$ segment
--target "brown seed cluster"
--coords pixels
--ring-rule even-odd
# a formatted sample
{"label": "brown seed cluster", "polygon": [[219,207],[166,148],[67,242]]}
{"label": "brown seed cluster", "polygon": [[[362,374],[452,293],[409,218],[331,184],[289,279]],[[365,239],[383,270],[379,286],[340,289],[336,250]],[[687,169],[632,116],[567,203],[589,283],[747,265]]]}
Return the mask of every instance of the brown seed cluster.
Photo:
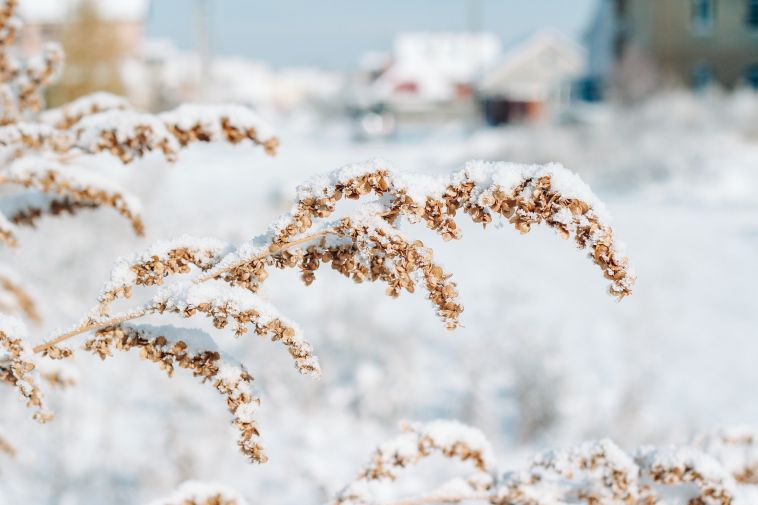
{"label": "brown seed cluster", "polygon": [[22,339],[12,337],[4,331],[0,330],[0,348],[4,351],[5,357],[0,356],[0,381],[14,387],[26,401],[28,407],[36,409],[33,418],[39,422],[44,423],[52,418],[51,414],[45,411],[42,398],[42,393],[31,375],[35,368],[35,364],[30,359],[31,354]]}
{"label": "brown seed cluster", "polygon": [[[556,483],[564,482],[561,497],[565,501],[600,505],[604,503],[635,504],[641,505],[646,502],[640,501],[639,472],[633,461],[614,444],[608,441],[603,441],[586,445],[570,451],[560,451],[548,453],[537,458],[526,471],[510,473],[503,476],[491,501],[495,505],[528,505],[539,503],[532,500],[541,486],[548,488]],[[581,485],[571,485],[571,482],[582,483]]]}
{"label": "brown seed cluster", "polygon": [[[641,474],[647,477],[659,486],[673,486],[685,484],[695,484],[698,494],[689,501],[688,505],[731,505],[735,500],[734,491],[735,483],[726,472],[721,476],[714,475],[713,470],[701,468],[701,463],[698,457],[659,458],[653,453],[655,449],[648,451],[642,450],[636,459],[641,468]],[[654,500],[658,499],[658,494],[653,488],[648,488],[643,491],[643,500]],[[655,500],[649,503],[657,503]]]}
{"label": "brown seed cluster", "polygon": [[472,445],[470,433],[475,432],[478,439],[479,433],[473,429],[459,423],[439,421],[426,425],[419,423],[402,423],[401,428],[404,433],[395,440],[381,446],[374,453],[369,464],[358,473],[358,480],[396,480],[398,471],[417,464],[437,452],[447,458],[471,462],[477,471],[486,472],[490,470],[489,444]]}
{"label": "brown seed cluster", "polygon": [[331,505],[366,505],[375,503],[368,488],[369,482],[394,481],[400,472],[418,464],[435,453],[449,459],[473,463],[476,473],[465,480],[468,490],[463,496],[457,490],[452,494],[436,492],[424,497],[419,502],[411,501],[407,503],[455,503],[471,498],[470,493],[478,493],[479,497],[489,498],[493,481],[490,474],[494,469],[489,443],[479,431],[454,421],[436,421],[426,424],[405,422],[401,424],[402,434],[397,438],[379,446],[375,451],[368,465],[360,470],[355,480],[340,491]]}
{"label": "brown seed cluster", "polygon": [[55,368],[53,369],[47,370],[40,372],[40,377],[53,387],[61,389],[72,387],[76,385],[77,381],[72,377],[59,368]]}
{"label": "brown seed cluster", "polygon": [[235,498],[230,498],[220,493],[209,496],[200,499],[190,498],[179,501],[172,501],[162,502],[162,505],[241,505],[239,501]]}
{"label": "brown seed cluster", "polygon": [[0,434],[0,453],[3,453],[11,457],[15,457],[16,453],[16,449]]}
{"label": "brown seed cluster", "polygon": [[210,296],[197,303],[188,302],[181,297],[176,298],[170,295],[166,296],[157,296],[146,310],[153,313],[174,313],[186,318],[192,317],[197,314],[203,314],[211,319],[215,328],[224,329],[229,323],[233,321],[235,335],[240,336],[248,332],[248,328],[252,327],[255,334],[262,336],[267,336],[274,342],[281,342],[287,349],[299,372],[306,375],[320,375],[320,368],[317,360],[313,354],[312,346],[298,335],[296,328],[279,318],[262,313],[261,309],[253,307],[241,307],[240,300],[233,297],[217,296]]}
{"label": "brown seed cluster", "polygon": [[150,152],[160,152],[170,161],[174,161],[177,156],[177,144],[175,139],[166,128],[155,116],[131,111],[109,111],[90,116],[78,123],[75,128],[75,141],[74,146],[86,153],[94,154],[105,152],[117,158],[124,164],[128,164]]}
{"label": "brown seed cluster", "polygon": [[150,505],[247,505],[247,502],[236,492],[223,486],[199,482],[190,481],[182,484],[169,496],[150,502]]}
{"label": "brown seed cluster", "polygon": [[0,146],[15,149],[14,154],[10,158],[12,159],[22,157],[26,151],[43,151],[50,152],[60,155],[65,155],[72,147],[69,137],[65,134],[54,130],[48,127],[41,127],[35,124],[20,123],[0,127]]}
{"label": "brown seed cluster", "polygon": [[0,8],[0,81],[5,82],[9,81],[17,70],[13,64],[9,53],[8,48],[14,44],[17,36],[17,26],[14,17],[18,4],[18,0],[5,0]]}
{"label": "brown seed cluster", "polygon": [[[417,281],[414,274],[420,273],[429,299],[437,309],[437,313],[450,330],[457,327],[463,308],[457,301],[458,294],[455,283],[450,280],[451,275],[433,261],[433,251],[418,240],[410,241],[397,230],[383,221],[356,220],[346,217],[328,229],[329,240],[324,238],[304,248],[284,248],[260,258],[254,258],[227,270],[219,277],[226,282],[255,292],[268,277],[267,267],[282,269],[299,268],[304,284],[309,285],[316,279],[316,271],[324,264],[330,264],[332,269],[357,283],[368,282],[382,282],[387,284],[386,294],[394,298],[404,291],[411,293],[415,292]],[[333,237],[339,239],[335,244]]]}
{"label": "brown seed cluster", "polygon": [[41,91],[52,79],[59,71],[63,63],[64,56],[60,47],[56,44],[49,44],[44,48],[39,61],[36,65],[30,65],[21,72],[18,79],[19,83],[18,100],[18,105],[20,110],[39,111],[42,107]]}
{"label": "brown seed cluster", "polygon": [[132,107],[126,99],[109,93],[101,92],[79,98],[59,108],[46,111],[40,117],[43,123],[48,124],[57,129],[62,130],[68,130],[85,118],[91,116],[101,113],[111,111],[127,111],[132,110]]}
{"label": "brown seed cluster", "polygon": [[[239,125],[235,123],[227,116],[222,115],[219,119],[221,137],[227,142],[233,144],[237,144],[245,140],[250,140],[253,144],[262,146],[266,153],[270,155],[275,155],[280,142],[276,137],[262,138],[258,135],[256,127],[251,125]],[[192,143],[203,142],[209,142],[215,140],[216,135],[213,129],[208,128],[206,124],[199,121],[189,127],[175,123],[167,122],[166,125],[182,147],[186,146]]]}
{"label": "brown seed cluster", "polygon": [[552,189],[551,177],[525,178],[512,188],[504,188],[495,183],[482,184],[471,178],[465,170],[450,177],[450,181],[438,195],[427,195],[423,201],[415,200],[402,182],[388,169],[377,168],[360,175],[345,178],[330,186],[307,192],[298,202],[285,223],[281,225],[273,241],[274,246],[282,246],[313,227],[316,220],[328,217],[335,212],[337,203],[342,199],[357,199],[370,194],[381,197],[385,208],[381,216],[392,225],[401,214],[413,222],[420,220],[446,240],[461,238],[461,232],[455,220],[456,215],[459,210],[469,215],[473,221],[485,225],[491,222],[494,214],[505,218],[521,233],[527,233],[533,225],[542,223],[557,230],[565,239],[573,235],[579,249],[589,249],[590,256],[611,283],[610,293],[620,298],[629,295],[635,279],[628,267],[628,259],[617,255],[610,227],[602,222],[587,202],[573,198],[565,198],[557,191]]}
{"label": "brown seed cluster", "polygon": [[[191,143],[216,141],[237,144],[247,139],[273,156],[279,143],[255,113],[244,107],[226,106],[186,107],[158,115],[138,113],[124,98],[104,93],[95,93],[75,100],[57,109],[42,111],[42,92],[57,73],[63,62],[63,52],[57,44],[46,45],[40,55],[28,59],[17,58],[13,46],[21,24],[16,15],[18,0],[0,0],[0,157],[6,164],[32,155],[66,166],[78,157],[100,153],[111,154],[125,164],[154,151],[162,153],[169,161],[175,160],[180,150]],[[76,213],[81,210],[107,206],[112,207],[129,220],[137,233],[142,234],[143,224],[138,215],[113,191],[104,191],[100,188],[79,187],[78,191],[61,193],[49,187],[48,200],[35,199],[35,204],[11,209],[8,222],[31,226],[42,217]],[[16,243],[15,231],[0,218],[0,240],[10,247]],[[0,184],[14,183],[13,178],[2,177]]]}
{"label": "brown seed cluster", "polygon": [[17,174],[9,173],[0,175],[0,184],[14,184],[39,191],[47,195],[57,195],[61,197],[52,201],[46,209],[39,207],[22,208],[17,210],[12,218],[16,223],[33,225],[37,217],[41,216],[45,210],[54,215],[58,215],[65,212],[72,213],[81,208],[104,207],[110,207],[130,221],[136,234],[140,235],[144,234],[144,226],[141,218],[126,196],[118,191],[114,191],[108,188],[99,187],[91,181],[83,183],[67,176],[65,172],[59,169],[49,168],[38,170],[30,170]]}
{"label": "brown seed cluster", "polygon": [[16,41],[20,24],[16,15],[18,0],[5,0],[0,8],[0,83],[2,87],[2,113],[0,113],[0,124],[4,125],[16,122],[23,113],[37,111],[41,108],[42,102],[40,95],[42,89],[58,71],[62,63],[63,55],[60,47],[56,44],[50,44],[45,46],[41,54],[25,62],[21,62],[12,55],[12,46]]}
{"label": "brown seed cluster", "polygon": [[73,216],[81,210],[88,209],[94,209],[99,207],[96,203],[78,200],[74,200],[67,196],[59,197],[54,197],[46,196],[45,201],[38,201],[36,205],[27,204],[24,206],[18,207],[7,217],[11,222],[16,225],[36,228],[37,223],[43,216],[51,216],[56,217],[62,215],[66,215]]}
{"label": "brown seed cluster", "polygon": [[180,274],[187,274],[191,272],[191,265],[204,271],[212,267],[221,259],[221,254],[226,250],[215,245],[207,246],[179,242],[178,244],[161,251],[152,251],[148,254],[141,255],[136,259],[128,260],[128,268],[133,274],[132,283],[114,282],[103,291],[98,299],[100,305],[99,312],[107,315],[109,303],[117,299],[131,297],[133,286],[161,286],[167,277]]}
{"label": "brown seed cluster", "polygon": [[740,427],[731,429],[713,431],[697,437],[693,445],[718,461],[728,470],[737,483],[744,485],[758,485],[758,436],[755,430],[747,427]]}
{"label": "brown seed cluster", "polygon": [[[661,505],[673,503],[692,505],[730,505],[735,502],[737,484],[726,471],[704,453],[688,448],[644,448],[633,458],[609,441],[588,443],[566,451],[551,451],[537,457],[527,469],[497,476],[493,471],[493,464],[478,466],[475,474],[455,479],[452,486],[444,485],[436,491],[391,501],[380,501],[375,498],[376,490],[368,485],[372,481],[392,482],[396,476],[396,471],[415,464],[429,453],[420,436],[417,441],[399,438],[381,446],[374,454],[371,465],[360,471],[356,480],[341,491],[331,503],[335,505],[418,505],[438,503],[489,503],[493,505],[551,505],[555,503],[583,503],[589,505]],[[442,454],[452,459],[462,457],[452,449],[465,437],[455,437],[456,429],[436,434],[441,440],[436,445],[448,448]],[[420,433],[430,429],[431,424],[414,428]],[[411,449],[418,440],[418,452]],[[733,442],[741,445],[741,439]]]}
{"label": "brown seed cluster", "polygon": [[[157,116],[129,111],[108,111],[102,114],[98,113],[76,123],[74,145],[85,152],[92,153],[106,152],[120,159],[122,163],[127,164],[152,152],[160,152],[171,162],[176,160],[180,149],[194,143],[222,142],[236,144],[249,139],[253,144],[262,146],[267,154],[274,156],[280,141],[275,137],[261,138],[258,133],[259,125],[233,122],[223,109],[215,112],[211,109],[205,114],[217,114],[211,118],[204,117],[188,124],[187,118],[183,114],[190,115],[194,112],[186,107],[181,107],[175,111],[170,111]],[[128,127],[123,123],[126,118],[129,123]]]}
{"label": "brown seed cluster", "polygon": [[267,459],[259,442],[259,433],[255,422],[252,418],[252,412],[259,403],[259,399],[252,395],[249,384],[253,379],[242,366],[223,362],[221,354],[215,350],[193,351],[185,341],[180,339],[170,339],[161,334],[161,328],[152,329],[145,326],[116,325],[98,330],[95,335],[85,342],[84,349],[97,355],[102,359],[112,356],[113,350],[122,351],[138,349],[142,358],[155,363],[171,377],[177,368],[190,370],[194,376],[202,378],[203,382],[210,382],[218,392],[226,398],[227,407],[234,417],[233,424],[239,432],[238,444],[243,453],[254,462],[264,463]]}
{"label": "brown seed cluster", "polygon": [[0,270],[0,289],[8,294],[16,303],[16,307],[0,307],[4,313],[19,311],[29,320],[35,323],[40,322],[40,317],[33,299],[14,276]]}

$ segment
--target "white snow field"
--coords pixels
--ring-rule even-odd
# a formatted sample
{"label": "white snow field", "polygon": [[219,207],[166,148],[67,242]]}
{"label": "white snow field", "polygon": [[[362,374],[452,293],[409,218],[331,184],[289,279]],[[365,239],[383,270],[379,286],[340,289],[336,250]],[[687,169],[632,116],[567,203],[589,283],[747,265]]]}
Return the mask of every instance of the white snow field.
{"label": "white snow field", "polygon": [[[294,271],[276,271],[260,294],[303,328],[321,361],[322,379],[300,376],[280,347],[251,334],[236,340],[231,333],[204,326],[228,352],[246,364],[262,402],[257,415],[270,462],[253,466],[239,453],[223,398],[180,369],[172,379],[133,352],[102,361],[80,353],[73,365],[79,385],[65,390],[47,390],[48,405],[58,415],[52,424],[38,426],[10,388],[1,390],[0,430],[19,450],[15,459],[0,457],[0,504],[141,504],[169,494],[184,480],[215,482],[239,491],[249,503],[321,504],[353,475],[377,445],[395,434],[399,420],[457,419],[486,433],[503,468],[516,468],[538,451],[608,437],[629,451],[645,443],[685,443],[702,430],[737,425],[758,425],[758,301],[758,96],[740,92],[733,96],[670,95],[622,112],[609,107],[584,111],[561,124],[472,130],[461,126],[438,127],[424,135],[403,135],[391,142],[352,143],[347,125],[325,123],[307,116],[272,119],[282,144],[275,159],[250,146],[197,146],[168,168],[158,156],[124,167],[97,157],[91,168],[107,173],[141,199],[147,237],[135,238],[127,222],[106,209],[73,218],[43,220],[36,231],[21,230],[19,250],[2,252],[3,259],[32,281],[45,324],[29,330],[39,337],[77,322],[93,305],[117,258],[143,249],[151,243],[190,235],[236,244],[258,235],[293,203],[296,185],[310,176],[377,156],[390,160],[397,169],[434,174],[452,173],[471,159],[561,163],[582,176],[613,216],[616,236],[624,242],[639,279],[634,294],[618,303],[606,293],[606,282],[571,242],[542,227],[522,237],[512,227],[465,225],[463,239],[445,243],[419,225],[402,230],[425,241],[457,282],[465,309],[462,329],[446,331],[421,293],[390,300],[381,285],[354,283],[321,268],[313,285],[305,288]],[[434,461],[401,482],[403,490],[447,480]]]}

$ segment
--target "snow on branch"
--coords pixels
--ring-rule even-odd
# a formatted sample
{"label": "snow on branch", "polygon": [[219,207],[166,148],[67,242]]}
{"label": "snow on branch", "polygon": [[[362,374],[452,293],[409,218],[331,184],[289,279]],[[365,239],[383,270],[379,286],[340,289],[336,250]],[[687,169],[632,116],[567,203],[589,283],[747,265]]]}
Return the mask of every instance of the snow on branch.
{"label": "snow on branch", "polygon": [[[156,114],[139,112],[123,97],[101,92],[82,97],[55,109],[44,111],[41,96],[43,90],[57,74],[63,62],[63,52],[58,44],[46,44],[39,55],[28,58],[18,58],[14,46],[21,24],[16,15],[18,0],[2,0],[0,4],[0,140],[0,163],[25,166],[23,177],[15,179],[7,174],[1,174],[0,182],[17,182],[36,191],[22,195],[4,194],[0,199],[0,205],[5,215],[0,217],[0,238],[7,246],[17,243],[13,224],[32,225],[41,217],[75,213],[82,209],[110,205],[130,221],[139,235],[143,228],[136,201],[122,190],[106,185],[107,181],[88,177],[88,181],[68,187],[72,181],[63,179],[77,170],[69,165],[78,158],[106,153],[127,164],[152,152],[160,153],[169,161],[176,161],[179,151],[195,142],[221,142],[236,144],[246,141],[262,147],[268,154],[274,155],[279,143],[272,131],[258,115],[247,107],[231,105],[183,105],[172,111]],[[32,174],[27,167],[33,164],[39,165]]]}
{"label": "snow on branch", "polygon": [[165,326],[158,326],[120,324],[98,330],[84,345],[84,349],[97,355],[102,359],[112,356],[113,350],[126,351],[137,349],[143,359],[154,362],[171,377],[176,367],[190,370],[194,376],[202,378],[203,382],[211,383],[218,392],[225,397],[227,406],[233,417],[233,423],[239,432],[238,444],[242,452],[252,460],[263,463],[266,459],[259,441],[259,434],[253,415],[259,403],[258,398],[254,396],[250,387],[252,379],[243,366],[222,353],[209,335],[201,331]]}
{"label": "snow on branch", "polygon": [[701,503],[712,503],[722,505],[731,505],[735,499],[736,493],[736,483],[730,474],[714,459],[695,449],[689,448],[676,448],[672,446],[662,448],[646,447],[639,450],[635,458],[642,474],[652,483],[647,492],[655,496],[663,492],[660,488],[671,487],[678,488],[680,492],[690,497],[690,502]]}
{"label": "snow on branch", "polygon": [[45,411],[42,399],[42,394],[32,374],[36,366],[32,350],[23,339],[26,334],[26,329],[22,322],[10,316],[0,315],[0,383],[5,383],[15,388],[26,403],[28,407],[36,409],[33,418],[39,422],[44,423],[50,420],[52,416],[49,412]]}
{"label": "snow on branch", "polygon": [[[33,350],[55,357],[67,357],[72,351],[58,345],[85,332],[119,328],[126,322],[150,315],[172,314],[187,318],[205,314],[219,330],[231,325],[237,337],[252,329],[254,333],[283,343],[301,374],[319,376],[320,365],[298,324],[281,316],[275,308],[257,294],[261,285],[268,279],[268,268],[296,269],[307,286],[315,280],[316,271],[324,264],[356,282],[379,282],[385,284],[388,296],[397,297],[402,291],[413,293],[420,284],[447,329],[458,328],[463,310],[454,281],[434,259],[433,249],[399,231],[400,216],[412,222],[422,222],[448,239],[461,237],[454,220],[456,210],[461,209],[485,225],[497,215],[505,216],[523,233],[533,224],[545,223],[564,236],[573,236],[579,248],[588,249],[591,258],[612,282],[611,293],[622,298],[630,292],[634,277],[613,238],[606,209],[580,179],[559,165],[533,166],[473,162],[451,176],[434,178],[394,172],[379,160],[345,167],[300,186],[294,209],[271,225],[268,231],[236,247],[214,239],[197,239],[186,236],[154,245],[117,261],[96,305],[83,320],[67,330],[55,334]],[[158,288],[147,302],[121,312],[111,313],[112,301],[129,299],[136,287]],[[356,199],[373,192],[379,198],[363,203],[346,216],[335,220],[336,202],[343,197]],[[464,454],[484,469],[486,461],[482,453]],[[435,437],[423,439],[436,443]]]}
{"label": "snow on branch", "polygon": [[280,316],[275,308],[255,294],[241,288],[217,283],[185,284],[160,289],[145,310],[149,313],[175,313],[187,318],[201,313],[212,319],[214,326],[220,329],[224,328],[233,320],[235,336],[240,336],[248,331],[247,325],[251,325],[257,335],[270,337],[272,341],[281,341],[293,359],[299,372],[305,375],[320,376],[320,366],[312,351],[311,345],[302,339],[302,331],[298,325]]}
{"label": "snow on branch", "polygon": [[41,123],[58,129],[65,130],[71,129],[75,125],[80,122],[83,118],[103,112],[114,111],[126,111],[134,109],[125,98],[105,92],[97,92],[76,99],[69,103],[60,107],[42,112],[39,118]]}
{"label": "snow on branch", "polygon": [[239,493],[225,486],[219,484],[194,481],[189,481],[182,484],[173,492],[168,496],[151,502],[147,505],[248,505]]}
{"label": "snow on branch", "polygon": [[701,435],[695,439],[693,446],[706,453],[720,463],[739,484],[754,485],[758,484],[758,430],[747,426],[737,426],[729,428],[716,430]]}
{"label": "snow on branch", "polygon": [[[414,424],[413,433],[419,434],[418,440],[406,434],[382,445],[376,450],[369,466],[359,471],[357,479],[339,492],[331,503],[335,505],[416,505],[440,503],[488,503],[494,505],[550,505],[558,503],[572,503],[634,505],[727,505],[751,502],[752,489],[748,482],[735,480],[721,462],[696,447],[645,447],[630,455],[609,440],[585,443],[567,450],[553,450],[539,455],[524,469],[498,474],[491,459],[473,475],[457,477],[432,491],[393,500],[378,500],[376,496],[386,496],[393,484],[395,468],[405,469],[429,453],[420,434],[431,432],[444,439],[431,446],[449,448],[442,453],[450,459],[459,457],[450,444],[463,443],[468,447],[490,447],[480,432],[456,423],[436,421],[426,425]],[[728,439],[737,444],[752,443],[742,436]],[[379,493],[380,480],[385,489]],[[715,434],[704,437],[712,441]]]}
{"label": "snow on branch", "polygon": [[74,146],[86,153],[95,154],[103,152],[108,153],[118,158],[122,163],[129,163],[149,152],[158,151],[171,161],[175,160],[180,146],[165,124],[157,117],[150,114],[132,111],[109,110],[86,116],[74,125]]}
{"label": "snow on branch", "polygon": [[343,199],[357,199],[372,193],[379,197],[384,209],[382,218],[392,225],[401,214],[412,222],[422,222],[447,240],[461,238],[461,232],[455,219],[458,209],[468,214],[473,221],[485,225],[498,216],[508,220],[520,233],[527,233],[535,224],[546,224],[565,238],[572,237],[579,248],[588,250],[592,259],[611,283],[610,293],[620,298],[630,294],[635,279],[620,245],[614,241],[607,210],[581,179],[558,164],[536,165],[523,165],[508,163],[469,162],[464,169],[445,177],[432,177],[396,172],[383,160],[372,160],[368,162],[346,166],[324,177],[318,177],[298,187],[298,200],[289,215],[278,221],[272,229],[274,246],[284,244],[310,229],[315,221],[329,216],[335,212],[337,202]]}
{"label": "snow on branch", "polygon": [[216,142],[220,141],[235,144],[249,139],[253,144],[262,146],[267,153],[271,155],[275,154],[279,143],[272,130],[257,114],[248,108],[237,105],[210,105],[186,104],[180,106],[176,109],[159,115],[159,117],[177,139],[181,145],[185,146],[193,142]]}
{"label": "snow on branch", "polygon": [[142,235],[144,228],[140,215],[141,210],[138,200],[110,180],[88,171],[42,158],[32,158],[28,157],[17,160],[0,173],[0,184],[14,184],[33,189],[46,195],[52,195],[54,199],[45,201],[33,194],[27,198],[17,197],[5,202],[1,202],[0,206],[15,224],[33,225],[36,219],[45,213],[55,215],[65,212],[73,213],[80,208],[110,207],[130,221],[136,234]]}
{"label": "snow on branch", "polygon": [[32,297],[24,286],[24,283],[19,274],[6,265],[0,263],[0,312],[8,314],[15,313],[20,313],[30,321],[37,324],[41,319],[37,310],[36,305]]}
{"label": "snow on branch", "polygon": [[162,285],[165,278],[173,275],[191,273],[191,265],[204,271],[214,266],[231,247],[226,242],[211,238],[200,239],[185,235],[174,240],[157,242],[142,251],[118,259],[112,270],[110,279],[106,284],[98,299],[100,304],[99,313],[106,314],[110,303],[118,298],[130,298],[134,286],[147,286]]}
{"label": "snow on branch", "polygon": [[470,499],[488,486],[490,472],[494,472],[494,457],[489,443],[481,431],[455,421],[438,420],[427,424],[417,423],[401,423],[403,434],[378,446],[368,464],[359,471],[356,479],[342,490],[333,501],[333,505],[355,505],[371,503],[370,494],[370,482],[375,481],[394,481],[399,471],[408,469],[436,452],[446,458],[455,459],[472,463],[478,476],[450,483],[429,495],[433,502],[449,502],[449,496]]}

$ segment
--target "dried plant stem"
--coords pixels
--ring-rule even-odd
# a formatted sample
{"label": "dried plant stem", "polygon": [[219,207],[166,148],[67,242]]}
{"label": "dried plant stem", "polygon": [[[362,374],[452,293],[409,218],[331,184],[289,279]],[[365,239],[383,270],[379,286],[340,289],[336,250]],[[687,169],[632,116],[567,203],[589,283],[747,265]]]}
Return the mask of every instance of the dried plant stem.
{"label": "dried plant stem", "polygon": [[86,320],[76,327],[44,343],[40,344],[32,349],[35,354],[44,352],[71,338],[79,335],[88,331],[100,329],[110,326],[113,326],[145,316],[148,312],[148,307],[143,307],[130,312],[118,315],[107,319],[99,320]]}
{"label": "dried plant stem", "polygon": [[[52,339],[33,348],[34,354],[44,352],[69,339],[89,331],[100,329],[143,317],[151,310],[152,304],[138,309],[106,319],[96,320],[87,319],[77,326],[68,331],[57,336]],[[224,273],[250,261],[264,259],[296,246],[336,233],[336,229],[328,228],[281,245],[273,246],[267,252],[263,253],[252,259],[248,258],[238,264],[233,264],[222,270],[213,272],[213,274],[200,276],[193,281],[197,283],[201,283],[218,277]]]}
{"label": "dried plant stem", "polygon": [[219,270],[214,270],[213,272],[198,276],[192,281],[195,283],[202,283],[216,278],[245,264],[261,260],[277,254],[293,247],[325,237],[331,234],[338,234],[337,230],[333,228],[327,228],[315,233],[307,235],[280,245],[273,245],[265,252],[250,258],[245,258],[230,264]]}

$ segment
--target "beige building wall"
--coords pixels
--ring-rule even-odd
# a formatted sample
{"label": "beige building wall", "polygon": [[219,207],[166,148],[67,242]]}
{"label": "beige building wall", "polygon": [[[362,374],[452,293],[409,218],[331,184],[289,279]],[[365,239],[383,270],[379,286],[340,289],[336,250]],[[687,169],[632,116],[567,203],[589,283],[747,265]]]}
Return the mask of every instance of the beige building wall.
{"label": "beige building wall", "polygon": [[[742,83],[749,67],[758,64],[758,29],[752,29],[747,22],[748,0],[713,0],[715,15],[710,29],[699,29],[693,18],[693,0],[616,0],[617,21],[617,61],[635,66],[645,65],[658,72],[658,80],[664,83],[691,85],[698,69],[708,68],[712,74],[714,81],[727,88],[732,88]],[[635,72],[628,69],[626,74]]]}

